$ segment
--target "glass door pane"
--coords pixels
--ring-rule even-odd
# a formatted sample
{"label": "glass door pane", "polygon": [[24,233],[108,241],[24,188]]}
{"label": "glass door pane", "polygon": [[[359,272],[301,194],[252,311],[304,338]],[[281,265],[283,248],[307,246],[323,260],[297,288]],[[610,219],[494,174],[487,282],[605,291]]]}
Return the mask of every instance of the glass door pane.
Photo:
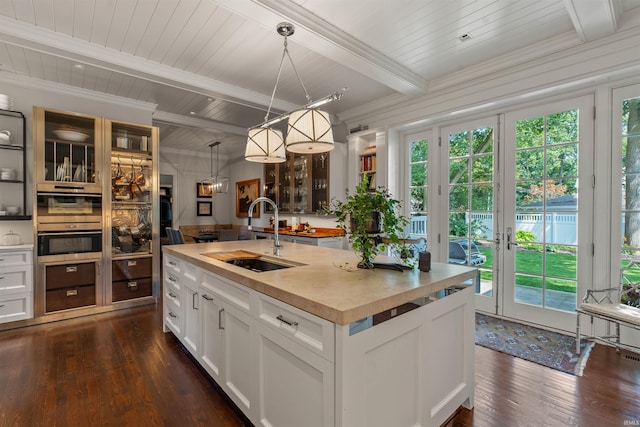
{"label": "glass door pane", "polygon": [[505,118],[504,232],[503,249],[504,268],[502,314],[555,328],[571,331],[575,326],[575,312],[580,274],[589,275],[591,270],[590,246],[580,242],[591,242],[589,218],[593,194],[592,185],[579,185],[592,178],[593,126],[592,101],[589,96],[507,114]]}
{"label": "glass door pane", "polygon": [[497,207],[495,200],[495,149],[496,119],[489,119],[443,129],[443,140],[447,140],[448,188],[447,228],[448,232],[446,243],[447,256],[446,261],[453,264],[467,265],[479,268],[476,286],[476,308],[494,312],[496,303],[494,264],[493,260],[497,249],[494,237],[494,221],[496,221]]}

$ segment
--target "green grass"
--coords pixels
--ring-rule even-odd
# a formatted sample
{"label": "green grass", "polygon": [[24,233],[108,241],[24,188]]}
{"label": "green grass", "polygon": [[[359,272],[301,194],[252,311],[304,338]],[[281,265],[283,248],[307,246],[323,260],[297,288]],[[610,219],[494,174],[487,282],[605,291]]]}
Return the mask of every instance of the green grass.
{"label": "green grass", "polygon": [[[564,253],[546,252],[546,289],[575,293],[576,291],[576,260],[575,255]],[[516,263],[517,285],[538,288],[542,288],[542,280],[541,276],[543,272],[542,261],[542,253],[538,251],[525,251],[519,250],[516,255]],[[480,275],[482,280],[492,281],[492,272],[493,264],[491,248],[479,248],[480,252],[486,256],[487,260],[481,267]],[[634,271],[627,274],[632,280],[640,282],[640,271]],[[621,267],[626,264],[623,260]]]}

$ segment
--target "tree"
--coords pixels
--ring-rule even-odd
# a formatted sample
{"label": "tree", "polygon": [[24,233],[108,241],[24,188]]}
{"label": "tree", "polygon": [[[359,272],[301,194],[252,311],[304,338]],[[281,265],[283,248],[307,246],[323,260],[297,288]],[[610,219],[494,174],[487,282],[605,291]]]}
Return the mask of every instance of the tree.
{"label": "tree", "polygon": [[640,247],[640,217],[637,213],[640,208],[640,98],[626,100],[625,105],[627,109],[627,141],[625,161],[625,175],[626,181],[625,196],[626,204],[625,225],[624,236],[626,240],[626,244],[635,248]]}

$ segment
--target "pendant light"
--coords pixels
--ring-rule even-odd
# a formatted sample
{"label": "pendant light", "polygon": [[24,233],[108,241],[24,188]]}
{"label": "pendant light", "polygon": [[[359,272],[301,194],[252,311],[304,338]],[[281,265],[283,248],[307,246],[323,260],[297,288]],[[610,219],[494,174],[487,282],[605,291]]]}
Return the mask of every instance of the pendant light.
{"label": "pendant light", "polygon": [[[218,175],[219,169],[219,145],[222,143],[218,141],[210,144],[209,145],[211,153],[211,162],[210,177],[202,181],[204,183],[211,186],[211,195],[222,194],[226,194],[228,191],[228,177]],[[216,175],[213,174],[213,147],[216,147]]]}
{"label": "pendant light", "polygon": [[[295,33],[295,29],[292,24],[284,22],[277,25],[276,30],[284,39],[284,48],[274,88],[264,122],[254,127],[249,129],[245,157],[249,161],[267,163],[277,163],[286,161],[286,151],[307,154],[327,152],[334,148],[334,143],[330,117],[328,113],[317,109],[317,107],[341,98],[346,88],[336,92],[318,101],[313,102],[306,89],[288,51],[287,37]],[[279,81],[285,57],[288,58],[299,82],[304,90],[307,104],[298,110],[280,115],[269,120],[269,116]],[[274,129],[272,125],[288,118],[287,134],[285,140],[281,131]]]}

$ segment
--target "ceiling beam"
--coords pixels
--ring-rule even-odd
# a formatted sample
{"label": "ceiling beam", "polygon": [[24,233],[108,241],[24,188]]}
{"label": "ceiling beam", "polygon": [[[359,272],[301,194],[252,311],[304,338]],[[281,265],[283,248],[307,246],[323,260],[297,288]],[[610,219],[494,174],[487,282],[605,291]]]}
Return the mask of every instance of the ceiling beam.
{"label": "ceiling beam", "polygon": [[170,124],[182,127],[189,127],[219,132],[246,137],[248,129],[211,120],[196,117],[192,117],[156,110],[152,116],[153,121],[166,124]]}
{"label": "ceiling beam", "polygon": [[294,24],[296,28],[295,42],[315,52],[401,93],[408,95],[418,95],[426,93],[429,83],[423,78],[409,69],[400,65],[395,61],[337,27],[319,17],[291,0],[212,0],[217,4],[250,20],[275,31],[277,24],[285,20]]}
{"label": "ceiling beam", "polygon": [[616,32],[619,25],[622,9],[621,0],[563,0],[579,38],[584,42],[592,41],[600,37],[612,34]]}
{"label": "ceiling beam", "polygon": [[[134,77],[209,96],[222,99],[253,108],[262,109],[270,104],[271,97],[267,95],[181,70],[176,69],[151,61],[41,28],[0,16],[0,41],[31,50]],[[292,111],[300,106],[275,98],[273,102],[273,109],[283,111]]]}

